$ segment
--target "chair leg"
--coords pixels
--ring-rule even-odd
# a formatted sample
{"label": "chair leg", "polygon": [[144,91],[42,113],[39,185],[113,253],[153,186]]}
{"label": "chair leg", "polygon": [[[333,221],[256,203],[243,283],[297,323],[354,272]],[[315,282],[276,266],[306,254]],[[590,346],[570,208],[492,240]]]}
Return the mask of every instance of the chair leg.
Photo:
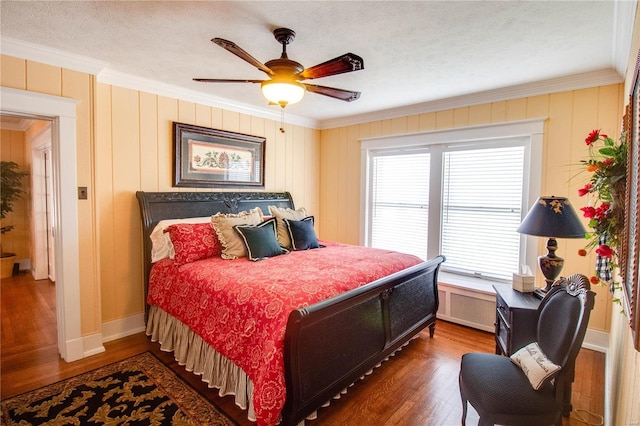
{"label": "chair leg", "polygon": [[462,426],[465,426],[467,413],[468,405],[468,401],[463,391],[462,384],[462,373],[460,373],[459,378],[459,384],[460,394],[462,402],[462,417],[461,422]]}
{"label": "chair leg", "polygon": [[467,411],[468,407],[467,405],[467,401],[463,396],[462,399],[463,408],[462,413],[462,417],[461,422],[462,426],[465,426],[466,422]]}

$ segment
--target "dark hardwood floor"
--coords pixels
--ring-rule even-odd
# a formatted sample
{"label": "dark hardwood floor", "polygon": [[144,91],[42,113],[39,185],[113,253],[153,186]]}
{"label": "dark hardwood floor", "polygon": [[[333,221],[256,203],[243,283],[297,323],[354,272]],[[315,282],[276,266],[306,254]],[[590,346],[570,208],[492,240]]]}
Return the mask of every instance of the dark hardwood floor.
{"label": "dark hardwood floor", "polygon": [[[460,425],[461,409],[457,380],[461,354],[476,351],[493,353],[495,346],[492,334],[445,322],[439,321],[433,339],[425,332],[377,369],[363,381],[356,382],[340,399],[332,401],[330,406],[319,410],[317,419],[306,423],[311,426],[346,425]],[[219,397],[215,389],[210,389],[195,376],[187,372],[174,361],[172,354],[163,352],[142,333],[105,343],[106,352],[71,363],[62,362],[57,352],[55,304],[55,285],[47,280],[34,281],[27,273],[1,281],[1,294],[0,398],[10,397],[146,351],[151,351],[241,425],[255,425],[246,419],[245,412],[236,407],[231,397]],[[576,426],[584,424],[575,417],[575,410],[585,410],[602,415],[604,411],[604,354],[582,348],[578,357],[572,399],[574,410],[570,418],[563,419],[563,426]],[[477,416],[471,408],[467,424],[477,424]]]}

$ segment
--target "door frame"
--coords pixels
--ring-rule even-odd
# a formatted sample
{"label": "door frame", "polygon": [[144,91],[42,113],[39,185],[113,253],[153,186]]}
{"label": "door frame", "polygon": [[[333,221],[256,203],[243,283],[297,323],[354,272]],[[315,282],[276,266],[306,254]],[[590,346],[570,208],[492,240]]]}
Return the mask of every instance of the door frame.
{"label": "door frame", "polygon": [[[55,240],[56,302],[57,328],[59,353],[65,361],[69,362],[84,358],[83,342],[81,331],[81,311],[80,296],[78,218],[76,194],[77,183],[76,174],[76,107],[78,100],[4,87],[0,87],[0,96],[2,100],[1,111],[14,115],[35,117],[52,121],[52,158],[54,186],[55,227],[58,235]],[[62,157],[65,164],[63,168]]]}

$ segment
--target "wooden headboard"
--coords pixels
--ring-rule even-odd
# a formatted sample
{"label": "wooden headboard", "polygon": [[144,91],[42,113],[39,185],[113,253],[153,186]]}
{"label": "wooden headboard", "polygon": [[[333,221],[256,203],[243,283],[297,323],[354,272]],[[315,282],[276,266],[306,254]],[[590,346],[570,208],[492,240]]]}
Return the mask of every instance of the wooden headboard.
{"label": "wooden headboard", "polygon": [[150,235],[159,221],[167,219],[178,219],[196,217],[210,216],[219,212],[224,213],[236,213],[249,210],[256,207],[260,207],[264,215],[269,215],[268,205],[272,205],[283,208],[295,208],[290,192],[149,192],[137,191],[136,195],[140,206],[143,229],[144,267],[145,278],[144,282],[145,302],[148,288],[148,280],[151,267],[151,244]]}

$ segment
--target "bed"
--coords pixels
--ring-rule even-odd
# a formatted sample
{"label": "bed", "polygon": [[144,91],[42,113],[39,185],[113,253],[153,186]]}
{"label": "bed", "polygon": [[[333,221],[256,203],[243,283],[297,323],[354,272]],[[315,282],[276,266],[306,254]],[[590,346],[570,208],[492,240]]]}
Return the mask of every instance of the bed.
{"label": "bed", "polygon": [[[331,297],[287,311],[286,315],[282,353],[278,353],[286,395],[283,405],[277,409],[280,424],[288,425],[298,424],[370,371],[429,326],[430,337],[434,335],[438,305],[437,274],[444,257],[438,256],[427,261],[418,263]],[[259,207],[263,212],[269,212],[268,206],[296,209],[289,192],[139,192],[135,194],[140,204],[143,228],[144,266],[144,289],[147,302],[154,299],[155,290],[149,295],[149,279],[152,274],[151,242],[150,236],[159,221],[170,219],[180,219],[210,216],[216,213],[235,213]],[[211,386],[220,388],[220,394],[231,393],[236,394],[236,404],[249,409],[249,419],[254,408],[251,399],[253,384],[244,377],[247,373],[226,358],[224,349],[214,350],[197,333],[182,322],[158,307],[147,303],[145,310],[147,333],[163,345],[163,350],[174,350],[176,359],[188,370],[201,375]],[[234,382],[228,386],[202,372],[212,364],[225,365],[236,377],[221,380]],[[356,248],[328,242],[326,248],[317,251],[327,258],[332,248],[349,251]],[[274,418],[257,415],[258,424],[274,424]],[[237,389],[248,387],[248,402],[244,400]],[[246,268],[250,262],[226,261]],[[295,257],[288,254],[278,261],[289,262]],[[255,268],[267,263],[253,262]],[[300,252],[296,256],[309,256],[314,255]],[[210,354],[215,361],[202,359],[210,356],[202,354]],[[190,348],[198,346],[197,350],[190,354]],[[164,267],[171,269],[168,259]],[[157,262],[154,273],[161,268]],[[190,266],[192,274],[197,266]],[[232,388],[223,392],[223,386]]]}

